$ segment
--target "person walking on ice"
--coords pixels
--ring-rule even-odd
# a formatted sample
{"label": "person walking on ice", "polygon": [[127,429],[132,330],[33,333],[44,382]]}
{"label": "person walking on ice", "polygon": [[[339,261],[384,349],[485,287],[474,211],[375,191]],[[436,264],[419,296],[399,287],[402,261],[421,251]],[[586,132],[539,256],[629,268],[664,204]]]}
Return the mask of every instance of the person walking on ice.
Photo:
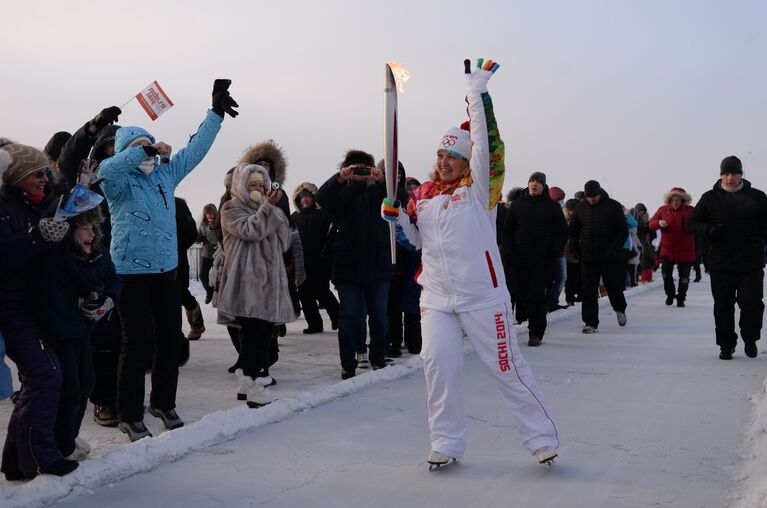
{"label": "person walking on ice", "polygon": [[463,366],[463,336],[467,336],[519,421],[523,444],[540,462],[550,465],[556,456],[559,443],[557,430],[531,371],[517,345],[517,337],[513,327],[511,305],[496,239],[496,206],[500,197],[504,176],[504,145],[499,135],[487,83],[500,66],[492,61],[479,59],[475,70],[471,72],[469,60],[465,60],[469,129],[452,128],[443,136],[437,151],[437,160],[429,181],[417,188],[407,206],[407,213],[401,213],[401,203],[386,198],[382,204],[382,215],[385,220],[396,221],[412,244],[422,250],[422,270],[416,281],[422,286],[421,305],[423,342],[420,356],[424,366],[431,445],[428,461],[431,469],[463,458],[466,444],[466,426],[460,383],[460,372]]}

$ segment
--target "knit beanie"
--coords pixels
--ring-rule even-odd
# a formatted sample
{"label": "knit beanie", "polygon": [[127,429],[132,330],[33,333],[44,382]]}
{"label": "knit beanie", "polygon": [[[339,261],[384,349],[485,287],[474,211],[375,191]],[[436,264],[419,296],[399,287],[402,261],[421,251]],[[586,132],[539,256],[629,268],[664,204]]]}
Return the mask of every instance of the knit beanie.
{"label": "knit beanie", "polygon": [[584,197],[595,197],[601,193],[601,186],[597,181],[591,180],[585,183],[584,188]]}
{"label": "knit beanie", "polygon": [[739,158],[733,155],[734,156],[729,156],[723,159],[720,165],[720,174],[731,173],[743,174],[742,164]]}
{"label": "knit beanie", "polygon": [[41,170],[48,168],[49,163],[48,159],[43,152],[31,146],[19,144],[11,144],[3,146],[2,150],[6,151],[10,156],[10,162],[7,168],[3,173],[3,180],[11,185],[15,185],[29,175]]}
{"label": "knit beanie", "polygon": [[542,185],[546,186],[546,176],[544,173],[540,172],[535,172],[530,175],[530,176],[528,180],[528,183],[532,181],[538,182]]}
{"label": "knit beanie", "polygon": [[44,153],[48,156],[51,161],[57,161],[63,148],[67,141],[72,137],[71,134],[65,131],[60,131],[53,135],[44,148]]}
{"label": "knit beanie", "polygon": [[468,161],[471,155],[471,143],[468,122],[464,122],[460,128],[456,127],[450,129],[442,138],[438,150],[445,150],[453,155]]}

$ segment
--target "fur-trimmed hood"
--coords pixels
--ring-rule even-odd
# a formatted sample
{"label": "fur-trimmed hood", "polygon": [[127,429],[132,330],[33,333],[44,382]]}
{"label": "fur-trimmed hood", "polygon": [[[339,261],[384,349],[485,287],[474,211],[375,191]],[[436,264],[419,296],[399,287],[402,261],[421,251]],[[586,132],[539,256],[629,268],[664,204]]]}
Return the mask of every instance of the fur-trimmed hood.
{"label": "fur-trimmed hood", "polygon": [[266,159],[272,162],[273,179],[271,176],[270,181],[272,180],[284,184],[286,176],[287,163],[287,159],[282,148],[275,142],[271,138],[255,145],[248,147],[243,154],[239,162],[242,164],[254,165],[257,161]]}
{"label": "fur-trimmed hood", "polygon": [[685,205],[691,205],[692,199],[691,195],[684,190],[683,188],[679,187],[675,187],[670,190],[664,194],[663,201],[665,205],[670,205],[670,201],[674,196],[678,196],[683,200]]}
{"label": "fur-trimmed hood", "polygon": [[263,166],[252,164],[240,164],[235,168],[232,179],[231,193],[232,197],[249,207],[257,210],[261,206],[250,199],[250,194],[247,189],[247,182],[251,173],[258,172],[264,177],[264,201],[266,198],[266,194],[271,188],[271,180],[267,170]]}
{"label": "fur-trimmed hood", "polygon": [[296,209],[301,210],[302,207],[300,201],[299,195],[302,191],[306,191],[312,194],[315,198],[315,207],[316,205],[316,196],[318,191],[318,187],[316,185],[309,182],[302,182],[295,188],[292,194],[292,200],[296,207]]}

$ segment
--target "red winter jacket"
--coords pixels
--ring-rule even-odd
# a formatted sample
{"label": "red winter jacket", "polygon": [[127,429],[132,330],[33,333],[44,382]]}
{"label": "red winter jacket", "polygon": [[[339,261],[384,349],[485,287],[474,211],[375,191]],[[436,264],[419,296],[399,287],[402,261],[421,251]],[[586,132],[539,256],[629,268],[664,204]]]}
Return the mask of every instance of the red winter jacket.
{"label": "red winter jacket", "polygon": [[[649,228],[654,231],[660,229],[662,233],[660,244],[660,256],[675,263],[695,262],[696,258],[695,245],[695,237],[688,229],[687,225],[694,208],[686,204],[682,205],[678,210],[674,210],[668,203],[658,209],[649,222]],[[660,228],[659,220],[664,220],[669,224],[664,228]]]}

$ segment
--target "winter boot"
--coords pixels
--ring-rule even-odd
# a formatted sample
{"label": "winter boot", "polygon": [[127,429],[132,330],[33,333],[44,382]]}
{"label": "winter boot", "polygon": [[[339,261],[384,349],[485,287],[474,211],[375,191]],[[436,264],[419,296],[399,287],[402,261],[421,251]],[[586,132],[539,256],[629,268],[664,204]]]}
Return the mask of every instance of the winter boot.
{"label": "winter boot", "polygon": [[79,466],[79,462],[72,460],[64,459],[60,459],[49,466],[39,471],[43,474],[48,474],[61,477],[66,475],[70,473],[75,470]]}
{"label": "winter boot", "polygon": [[342,369],[342,375],[341,373],[342,380],[345,380],[350,378],[355,377],[357,371],[353,370]]}
{"label": "winter boot", "polygon": [[582,332],[582,333],[586,334],[590,334],[597,333],[599,329],[595,326],[587,325],[583,327]]}
{"label": "winter boot", "polygon": [[671,306],[673,304],[674,300],[674,296],[673,295],[671,296],[667,296],[665,302],[665,303],[667,306]]}
{"label": "winter boot", "polygon": [[745,343],[745,346],[744,351],[747,357],[752,358],[756,358],[758,354],[758,349],[756,343],[757,342],[751,341]]}
{"label": "winter boot", "polygon": [[183,420],[180,418],[174,409],[165,410],[159,409],[154,408],[150,406],[148,410],[149,414],[156,417],[161,419],[166,429],[171,430],[182,427],[184,424]]}
{"label": "winter boot", "polygon": [[247,394],[248,390],[255,380],[249,376],[245,376],[241,368],[235,369],[235,375],[237,376],[239,384],[237,394],[237,400],[242,401],[247,400]]}
{"label": "winter boot", "polygon": [[91,446],[84,440],[79,437],[75,437],[75,448],[73,452],[64,459],[71,460],[79,462],[87,459],[89,454],[91,450]]}
{"label": "winter boot", "polygon": [[276,384],[276,380],[273,378],[268,374],[263,375],[259,374],[260,375],[255,378],[254,382],[258,383],[265,387],[272,386]]}
{"label": "winter boot", "polygon": [[252,382],[247,391],[247,405],[251,408],[257,408],[271,403],[274,399],[269,390],[260,383],[256,382]]}
{"label": "winter boot", "polygon": [[529,335],[528,346],[531,347],[535,347],[540,346],[542,342],[542,338],[536,335],[531,334]]}
{"label": "winter boot", "polygon": [[358,364],[358,368],[365,369],[369,368],[370,364],[369,360],[368,353],[364,352],[366,353],[357,353],[356,355],[356,359]]}
{"label": "winter boot", "polygon": [[627,318],[625,312],[616,312],[616,315],[619,326],[624,327],[627,323]]}
{"label": "winter boot", "polygon": [[116,427],[118,424],[118,418],[116,413],[113,408],[105,405],[100,405],[96,404],[94,407],[94,414],[93,418],[96,423],[102,426],[107,427]]}
{"label": "winter boot", "polygon": [[205,330],[204,321],[199,303],[196,303],[194,308],[190,310],[185,309],[186,315],[190,326],[190,330],[187,336],[187,339],[192,340],[199,340]]}
{"label": "winter boot", "polygon": [[138,421],[134,422],[121,422],[117,425],[120,431],[127,434],[131,442],[134,442],[140,439],[153,436],[151,433],[146,427],[143,421]]}

